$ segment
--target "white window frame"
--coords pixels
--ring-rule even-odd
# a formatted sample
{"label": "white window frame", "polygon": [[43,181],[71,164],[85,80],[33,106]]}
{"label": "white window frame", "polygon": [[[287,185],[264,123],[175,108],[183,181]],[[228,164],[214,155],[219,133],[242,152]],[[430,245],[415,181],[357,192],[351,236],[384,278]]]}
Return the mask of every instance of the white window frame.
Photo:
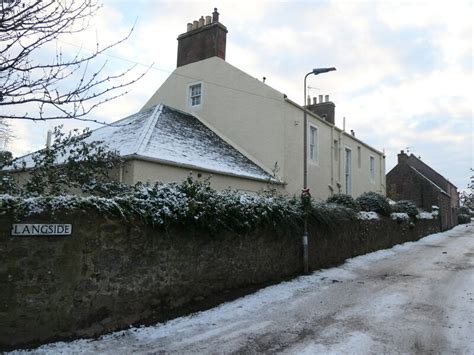
{"label": "white window frame", "polygon": [[[308,123],[308,148],[307,146],[308,152],[308,161],[313,164],[315,165],[319,165],[319,130],[318,126],[315,125],[310,123],[309,125]],[[315,135],[315,143],[312,139],[312,133],[314,129]]]}
{"label": "white window frame", "polygon": [[[187,89],[186,97],[187,101],[187,106],[190,108],[198,108],[202,106],[203,102],[203,83],[201,82],[196,82],[188,84]],[[197,87],[198,86],[200,87],[200,91],[199,95],[196,95],[192,96],[192,91],[193,87]],[[200,100],[199,104],[192,104],[193,102],[193,98],[198,96]]]}
{"label": "white window frame", "polygon": [[371,183],[375,182],[375,157],[372,155],[370,155],[369,158],[369,177]]}

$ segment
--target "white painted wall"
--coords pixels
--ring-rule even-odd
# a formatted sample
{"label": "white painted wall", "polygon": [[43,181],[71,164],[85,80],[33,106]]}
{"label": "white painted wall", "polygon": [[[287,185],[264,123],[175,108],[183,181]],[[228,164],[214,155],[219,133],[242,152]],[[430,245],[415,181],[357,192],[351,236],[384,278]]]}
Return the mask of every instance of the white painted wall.
{"label": "white painted wall", "polygon": [[[279,169],[277,174],[286,184],[285,192],[291,195],[299,195],[303,184],[303,111],[301,107],[286,99],[283,94],[229,64],[216,56],[205,60],[189,64],[176,69],[145,105],[143,109],[162,103],[195,115],[222,138],[271,174],[276,162]],[[308,184],[315,199],[325,199],[333,193],[344,192],[344,164],[343,153],[346,146],[352,149],[352,195],[357,196],[366,191],[375,191],[385,194],[385,163],[382,153],[370,147],[313,114],[308,112],[308,122],[318,128],[319,159],[317,165],[310,161],[308,165]],[[202,82],[202,105],[194,108],[188,105],[188,86],[197,82]],[[376,172],[374,181],[369,180],[369,155],[375,156]],[[339,141],[338,160],[334,156],[334,139]],[[359,168],[357,158],[357,147],[361,150],[361,163]],[[337,182],[342,185],[339,190]]]}

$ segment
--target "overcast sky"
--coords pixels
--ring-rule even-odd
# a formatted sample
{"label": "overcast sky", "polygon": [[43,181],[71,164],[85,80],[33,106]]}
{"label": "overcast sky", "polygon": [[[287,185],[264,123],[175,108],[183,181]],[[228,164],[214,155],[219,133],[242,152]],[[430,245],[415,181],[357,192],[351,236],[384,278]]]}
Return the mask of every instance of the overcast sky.
{"label": "overcast sky", "polygon": [[[147,100],[176,67],[177,36],[186,31],[186,24],[212,13],[214,7],[218,7],[220,21],[228,28],[226,61],[256,78],[267,77],[266,83],[298,103],[303,104],[303,76],[314,67],[336,66],[337,71],[307,79],[311,96],[328,94],[336,105],[336,124],[342,128],[343,116],[347,119],[346,130],[355,130],[356,136],[379,150],[385,149],[387,157],[387,173],[396,163],[396,155],[402,149],[409,150],[462,189],[466,187],[473,162],[473,20],[473,6],[471,1],[436,2],[432,1],[266,1],[237,2],[122,0],[103,0],[103,6],[89,32],[51,44],[51,49],[61,46],[64,52],[72,53],[94,47],[97,38],[102,45],[123,38],[135,23],[133,35],[122,45],[101,58],[97,64],[107,61],[107,69],[111,74],[126,69],[136,61],[138,70],[146,70],[146,66],[154,63],[146,77],[133,87],[128,95],[96,110],[90,117],[111,122],[138,111]],[[11,122],[15,138],[8,147],[16,157],[44,147],[46,131],[60,122],[36,123],[18,120]],[[85,123],[67,122],[65,128],[84,127]]]}

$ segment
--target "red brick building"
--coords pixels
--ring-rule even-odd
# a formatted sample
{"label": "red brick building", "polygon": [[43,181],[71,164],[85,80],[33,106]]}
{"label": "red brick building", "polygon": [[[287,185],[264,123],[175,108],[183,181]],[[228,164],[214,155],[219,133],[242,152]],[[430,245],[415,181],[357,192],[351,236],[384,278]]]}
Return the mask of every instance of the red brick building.
{"label": "red brick building", "polygon": [[434,205],[439,207],[442,230],[450,229],[457,224],[457,216],[459,205],[459,199],[457,187],[418,158],[412,154],[409,156],[402,150],[398,156],[398,164],[386,175],[387,189],[387,196],[394,200],[411,200],[420,208],[430,211]]}

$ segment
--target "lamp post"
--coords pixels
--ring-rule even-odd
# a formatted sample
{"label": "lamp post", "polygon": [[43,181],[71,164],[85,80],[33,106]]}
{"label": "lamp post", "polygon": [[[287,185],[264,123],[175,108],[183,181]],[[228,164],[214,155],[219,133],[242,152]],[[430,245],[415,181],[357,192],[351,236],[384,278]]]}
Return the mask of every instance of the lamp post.
{"label": "lamp post", "polygon": [[[312,74],[316,75],[336,70],[335,66],[330,68],[317,68],[306,74],[304,78],[304,119],[304,148],[303,146],[304,152],[303,157],[304,161],[303,168],[303,188],[301,197],[302,199],[302,206],[305,207],[305,198],[310,199],[310,191],[307,185],[307,131],[307,114],[306,81],[308,76]],[[304,269],[304,273],[309,273],[308,256],[308,249],[307,212],[305,209],[304,214],[304,223],[303,246]]]}

